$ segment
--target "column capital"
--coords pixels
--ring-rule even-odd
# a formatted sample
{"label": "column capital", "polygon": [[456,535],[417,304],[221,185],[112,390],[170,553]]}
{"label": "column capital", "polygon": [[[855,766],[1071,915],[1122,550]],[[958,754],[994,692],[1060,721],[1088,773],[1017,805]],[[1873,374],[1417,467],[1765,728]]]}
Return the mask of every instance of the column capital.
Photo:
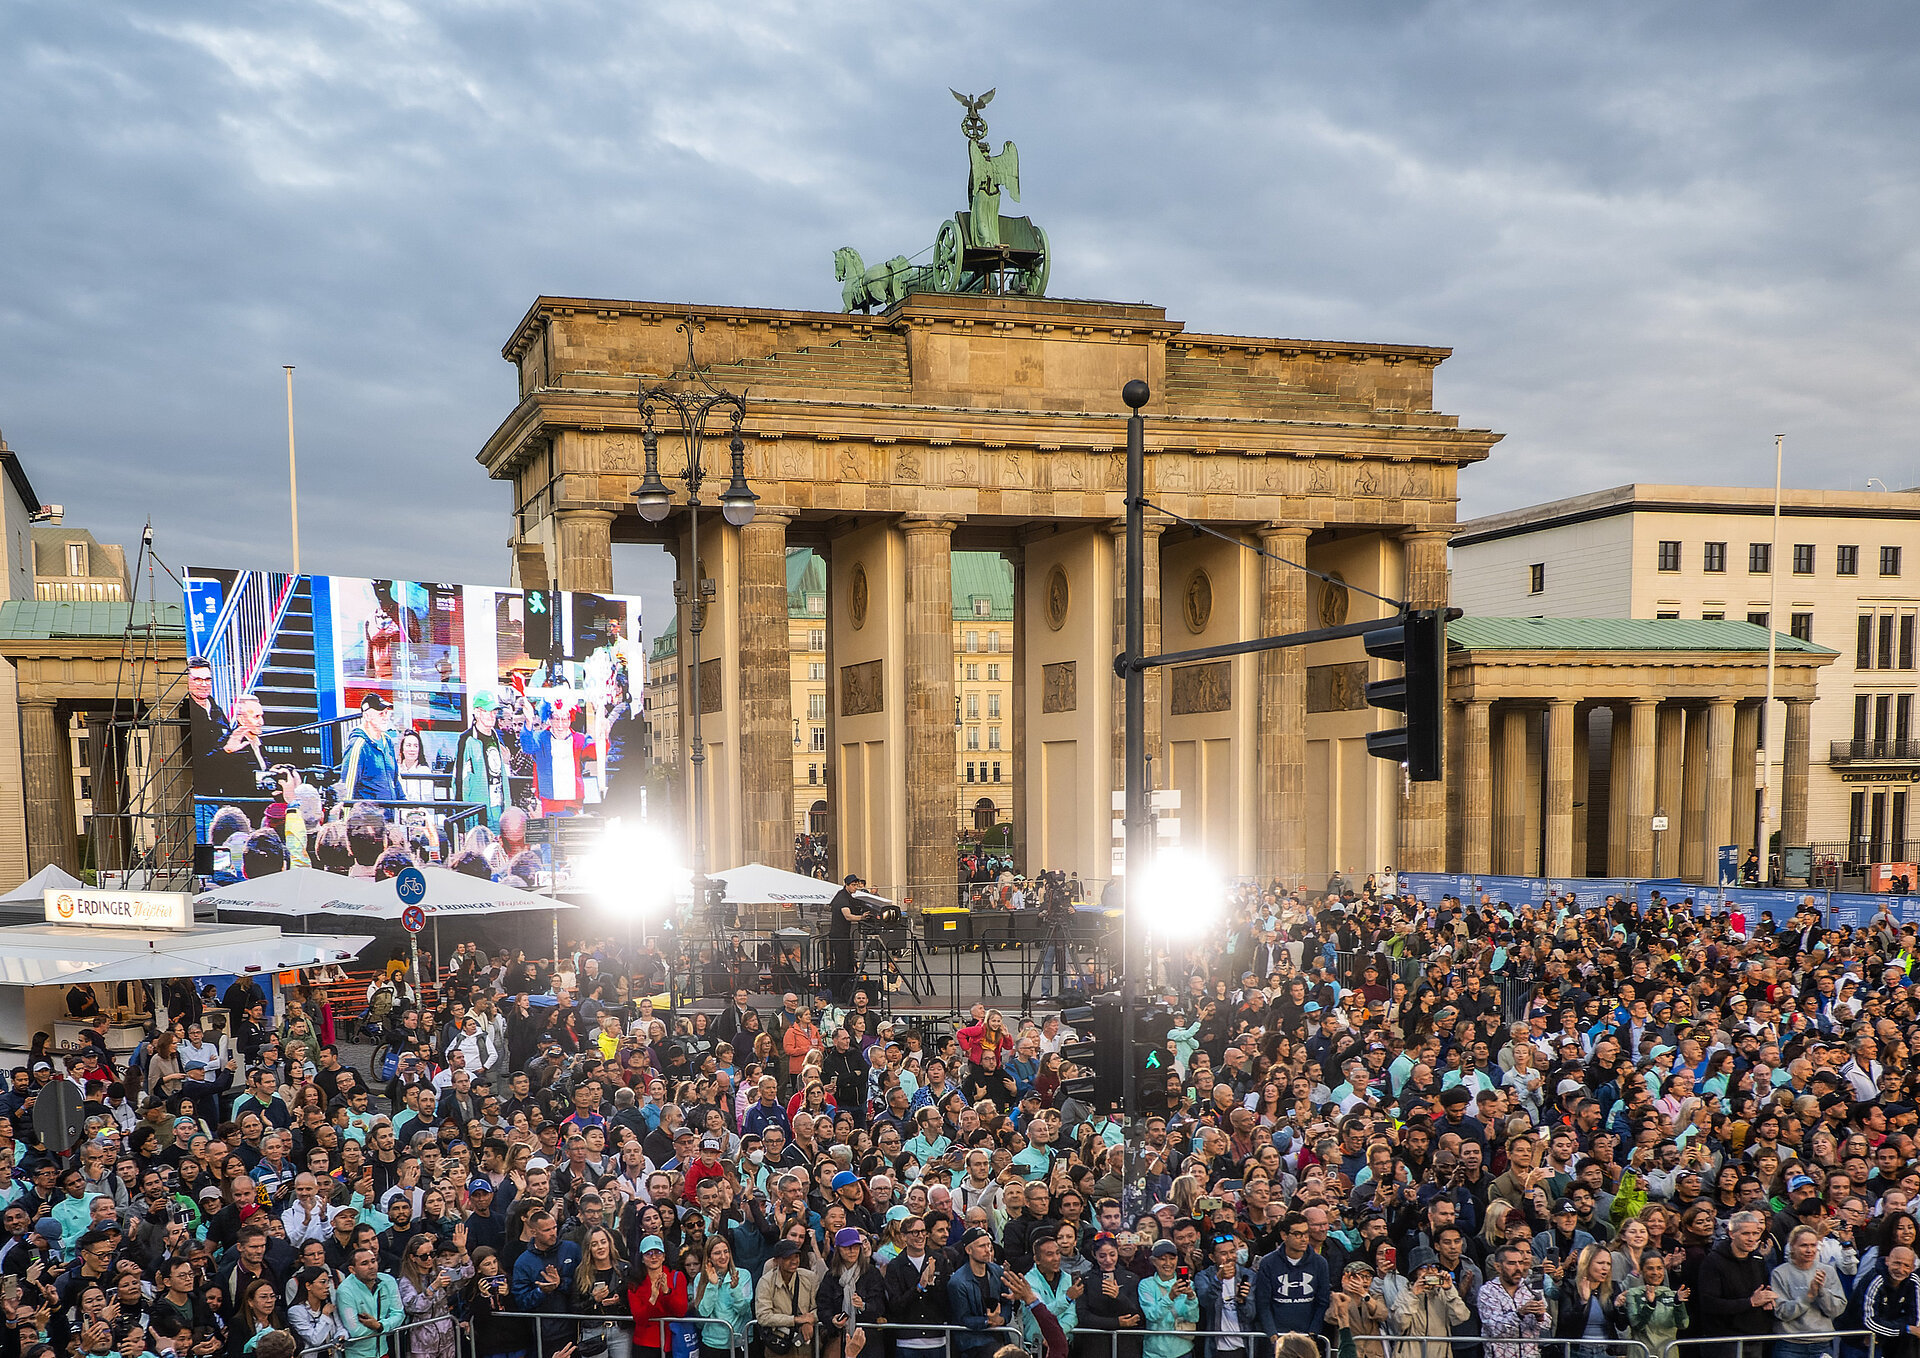
{"label": "column capital", "polygon": [[1636,710],[1649,707],[1657,707],[1661,701],[1658,697],[1648,696],[1632,696],[1625,700],[1629,707]]}
{"label": "column capital", "polygon": [[1459,524],[1447,524],[1445,525],[1414,525],[1404,526],[1394,534],[1403,543],[1437,536],[1444,541],[1449,540],[1458,530]]}
{"label": "column capital", "polygon": [[959,525],[960,519],[935,515],[924,515],[910,514],[902,517],[900,524],[902,531],[911,534],[938,533],[949,537]]}
{"label": "column capital", "polygon": [[756,505],[754,517],[745,527],[751,527],[756,525],[785,527],[791,524],[797,515],[789,508]]}
{"label": "column capital", "polygon": [[[1156,538],[1162,535],[1172,524],[1170,520],[1148,517],[1143,524],[1143,533],[1145,537]],[[1124,543],[1127,529],[1124,520],[1108,524],[1107,532],[1118,542]]]}
{"label": "column capital", "polygon": [[1273,534],[1290,533],[1309,534],[1325,526],[1324,521],[1303,519],[1283,519],[1268,520],[1258,526],[1258,532],[1263,537]]}

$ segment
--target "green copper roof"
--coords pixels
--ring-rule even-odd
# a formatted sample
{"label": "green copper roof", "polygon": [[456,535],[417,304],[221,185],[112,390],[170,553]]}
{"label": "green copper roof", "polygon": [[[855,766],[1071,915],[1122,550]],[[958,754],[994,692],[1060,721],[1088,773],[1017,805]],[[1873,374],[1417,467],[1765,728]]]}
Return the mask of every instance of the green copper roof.
{"label": "green copper roof", "polygon": [[[995,552],[952,552],[951,559],[952,608],[954,620],[1011,621],[1013,614],[1013,571],[1006,559]],[[790,617],[810,616],[806,603],[807,594],[824,594],[827,590],[825,564],[819,555],[808,548],[788,549],[787,570]],[[975,599],[986,599],[988,612],[982,613],[976,610]]]}
{"label": "green copper roof", "polygon": [[[1768,644],[1768,630],[1744,621],[1659,619],[1464,617],[1447,624],[1450,648],[1476,650],[1583,650],[1765,652]],[[1834,650],[1779,633],[1775,647],[1779,652],[1835,656]]]}
{"label": "green copper roof", "polygon": [[663,660],[677,655],[677,612],[669,618],[664,631],[655,637],[650,657],[654,661]]}
{"label": "green copper roof", "polygon": [[112,601],[57,601],[17,599],[0,602],[0,640],[41,640],[121,637],[131,626],[141,631],[152,625],[160,635],[185,638],[182,603],[142,600],[131,604]]}

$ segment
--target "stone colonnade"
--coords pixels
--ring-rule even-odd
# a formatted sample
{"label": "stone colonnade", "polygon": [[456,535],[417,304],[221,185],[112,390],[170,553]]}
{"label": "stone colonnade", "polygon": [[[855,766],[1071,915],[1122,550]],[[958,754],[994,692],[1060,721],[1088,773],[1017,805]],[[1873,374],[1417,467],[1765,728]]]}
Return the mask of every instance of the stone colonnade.
{"label": "stone colonnade", "polygon": [[[1471,697],[1454,703],[1457,758],[1453,865],[1461,872],[1512,875],[1714,878],[1718,845],[1755,845],[1756,762],[1764,699],[1727,694],[1664,700],[1650,694],[1587,700],[1569,694],[1544,698]],[[1785,697],[1784,770],[1779,799],[1784,843],[1806,843],[1810,695]],[[1609,771],[1604,782],[1593,775],[1603,765]]]}

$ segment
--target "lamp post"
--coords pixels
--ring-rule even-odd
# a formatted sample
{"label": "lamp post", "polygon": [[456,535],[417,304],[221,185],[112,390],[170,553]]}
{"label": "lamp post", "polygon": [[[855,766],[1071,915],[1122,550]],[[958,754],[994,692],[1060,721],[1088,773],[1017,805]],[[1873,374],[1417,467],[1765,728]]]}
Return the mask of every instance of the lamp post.
{"label": "lamp post", "polygon": [[[686,367],[661,383],[642,383],[638,394],[646,472],[634,496],[640,516],[649,523],[661,523],[673,508],[671,493],[659,474],[657,416],[669,413],[676,423],[686,452],[685,470],[675,478],[686,485],[689,540],[689,579],[675,580],[676,606],[687,606],[691,684],[690,725],[692,888],[696,905],[705,907],[709,882],[705,875],[707,838],[703,782],[705,757],[703,744],[700,645],[708,600],[715,596],[715,585],[700,569],[698,518],[705,476],[703,449],[709,417],[718,409],[728,421],[731,477],[718,499],[723,518],[737,528],[752,521],[758,497],[748,486],[744,470],[744,445],[740,432],[746,411],[745,395],[717,387],[695,360],[693,336],[705,326],[690,315],[675,328],[687,338]],[[670,1031],[678,1018],[671,956],[668,991]]]}

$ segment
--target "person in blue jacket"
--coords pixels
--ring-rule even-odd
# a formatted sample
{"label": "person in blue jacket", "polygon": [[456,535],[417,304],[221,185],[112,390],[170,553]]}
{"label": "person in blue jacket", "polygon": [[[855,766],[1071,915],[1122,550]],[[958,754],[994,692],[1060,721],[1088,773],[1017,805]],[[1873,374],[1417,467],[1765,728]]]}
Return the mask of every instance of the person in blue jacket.
{"label": "person in blue jacket", "polygon": [[1326,1261],[1311,1251],[1309,1226],[1303,1214],[1290,1213],[1283,1222],[1283,1245],[1264,1258],[1256,1271],[1252,1295],[1253,1311],[1259,1331],[1275,1339],[1288,1332],[1318,1335],[1331,1295],[1330,1273]]}
{"label": "person in blue jacket", "polygon": [[953,1334],[953,1351],[962,1358],[972,1358],[992,1352],[1008,1340],[1004,1330],[1009,1312],[1003,1303],[1004,1279],[1000,1266],[993,1262],[994,1246],[992,1236],[983,1226],[967,1229],[960,1241],[966,1264],[953,1272],[948,1284],[948,1297],[953,1323],[965,1327],[967,1332]]}
{"label": "person in blue jacket", "polygon": [[[511,1294],[517,1309],[524,1312],[567,1313],[574,1273],[581,1257],[578,1244],[560,1239],[556,1221],[551,1213],[541,1208],[529,1214],[528,1221],[533,1233],[531,1242],[513,1266]],[[541,1343],[547,1353],[574,1342],[576,1327],[571,1320],[540,1320],[541,1328]]]}

